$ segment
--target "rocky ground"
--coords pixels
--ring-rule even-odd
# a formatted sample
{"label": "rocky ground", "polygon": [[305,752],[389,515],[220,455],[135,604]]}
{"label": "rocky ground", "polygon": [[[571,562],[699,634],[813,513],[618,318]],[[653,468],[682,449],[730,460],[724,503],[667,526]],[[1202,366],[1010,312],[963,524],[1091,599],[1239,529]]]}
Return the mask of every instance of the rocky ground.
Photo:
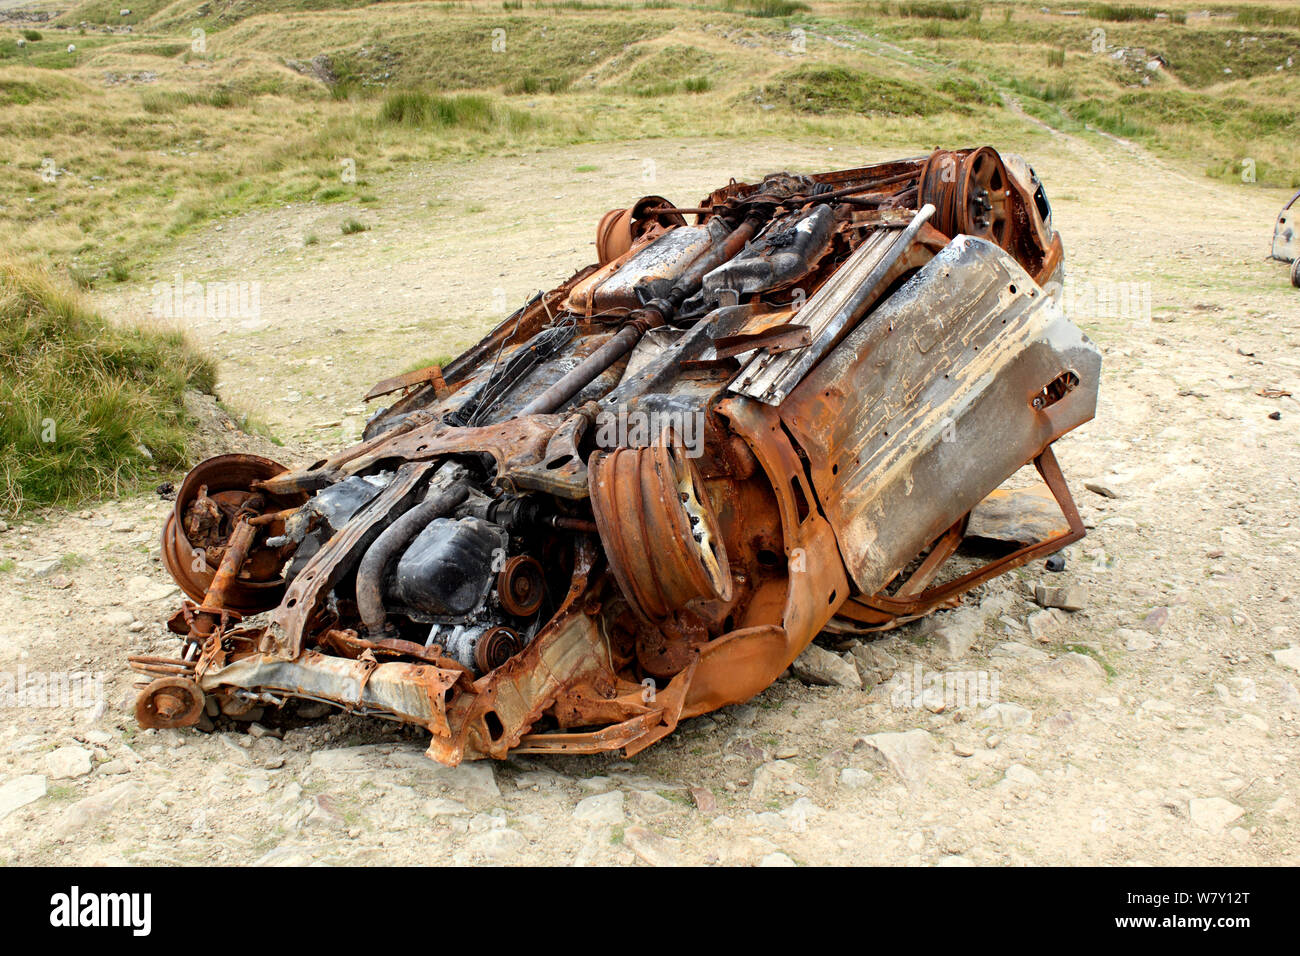
{"label": "rocky ground", "polygon": [[[1068,252],[1075,316],[1105,352],[1099,417],[1057,445],[1090,532],[1057,574],[1037,563],[979,590],[960,609],[902,628],[869,645],[818,649],[755,700],[688,723],[639,757],[523,758],[444,769],[423,758],[420,736],[346,715],[270,714],[213,732],[139,730],[130,715],[132,681],[125,655],[173,650],[163,625],[180,597],[158,562],[157,537],[168,503],[149,495],[8,523],[0,541],[0,668],[7,675],[79,672],[102,675],[100,703],[54,708],[9,699],[0,733],[0,861],[12,863],[214,863],[903,864],[1299,864],[1300,640],[1294,620],[1298,435],[1297,381],[1300,293],[1288,287],[1283,266],[1264,260],[1280,193],[1211,183],[1175,170],[1125,143],[1098,144],[1039,130],[1019,145],[1046,181]],[[264,418],[290,445],[273,453],[294,459],[357,432],[366,412],[356,397],[377,378],[465,346],[499,313],[593,257],[588,242],[601,211],[651,191],[688,204],[728,176],[842,165],[918,152],[930,144],[859,150],[766,142],[626,143],[419,169],[374,186],[380,202],[363,210],[299,206],[240,217],[185,240],[158,267],[157,278],[263,283],[258,317],[193,322],[194,332],[222,358],[222,395]],[[1122,283],[1146,284],[1151,309],[1125,315],[1092,294]],[[110,314],[138,314],[154,295],[148,282],[102,298]],[[928,692],[934,676],[983,690],[976,700]],[[1036,584],[1068,589],[1049,598],[1077,610],[1045,609],[1034,601]],[[342,237],[337,222],[359,214],[372,230]],[[642,183],[645,158],[656,159],[657,180]]]}

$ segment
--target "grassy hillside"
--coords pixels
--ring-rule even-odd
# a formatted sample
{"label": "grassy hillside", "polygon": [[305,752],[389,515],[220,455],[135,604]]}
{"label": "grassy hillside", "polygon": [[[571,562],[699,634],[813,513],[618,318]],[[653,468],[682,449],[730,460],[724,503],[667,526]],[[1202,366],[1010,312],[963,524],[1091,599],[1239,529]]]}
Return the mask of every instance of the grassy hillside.
{"label": "grassy hillside", "polygon": [[[70,7],[20,46],[18,26],[0,31],[0,161],[13,188],[0,198],[9,251],[47,263],[82,283],[126,280],[151,249],[200,222],[259,204],[366,199],[367,180],[415,160],[616,139],[707,134],[825,136],[854,140],[986,141],[1035,119],[1060,130],[1135,138],[1201,174],[1236,180],[1248,161],[1259,183],[1300,185],[1296,103],[1300,101],[1300,27],[1292,5],[1282,2],[1203,8],[1176,0],[1145,6],[1086,4],[1072,7],[931,0],[802,3],[795,0],[719,0],[715,4],[586,0],[362,4],[349,0],[151,0],[137,5],[90,0]],[[388,99],[409,90],[436,97],[466,91],[485,98],[475,113],[430,125],[413,121]],[[343,181],[338,170],[346,158],[356,163],[356,181]]]}
{"label": "grassy hillside", "polygon": [[89,497],[126,492],[153,470],[174,468],[184,462],[186,428],[182,393],[189,387],[211,392],[214,382],[213,368],[178,332],[114,326],[89,310],[76,291],[68,288],[41,271],[9,261],[0,263],[0,511],[11,513],[33,504],[72,504]]}

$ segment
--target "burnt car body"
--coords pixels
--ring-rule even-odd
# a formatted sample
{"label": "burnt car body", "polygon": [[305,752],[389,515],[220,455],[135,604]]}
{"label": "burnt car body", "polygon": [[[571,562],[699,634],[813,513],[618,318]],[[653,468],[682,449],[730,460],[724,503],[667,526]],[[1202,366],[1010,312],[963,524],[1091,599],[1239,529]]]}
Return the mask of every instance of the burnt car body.
{"label": "burnt car body", "polygon": [[[732,182],[686,210],[653,195],[605,216],[597,230],[598,261],[521,308],[454,361],[379,383],[366,398],[391,397],[354,446],[295,470],[252,455],[228,455],[201,463],[185,478],[163,532],[163,560],[188,597],[170,624],[183,643],[177,658],[133,657],[132,665],[152,680],[140,693],[136,714],[145,726],[181,726],[299,697],[428,728],[430,757],[445,764],[512,753],[638,752],[671,732],[682,719],[750,698],[774,682],[818,634],[867,635],[955,604],[969,588],[1084,536],[1051,444],[1095,414],[1100,354],[1058,308],[1063,252],[1042,187],[1028,165],[985,146],[816,175],[773,174],[754,184]],[[979,566],[950,572],[973,510],[1013,493],[998,487],[1031,462],[1042,482],[1022,491],[1056,507],[1040,534]]]}

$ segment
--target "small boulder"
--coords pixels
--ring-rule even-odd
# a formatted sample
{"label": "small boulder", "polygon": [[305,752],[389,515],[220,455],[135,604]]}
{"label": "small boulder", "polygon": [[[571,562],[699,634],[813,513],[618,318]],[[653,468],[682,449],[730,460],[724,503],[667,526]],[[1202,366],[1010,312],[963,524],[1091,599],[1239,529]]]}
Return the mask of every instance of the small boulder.
{"label": "small boulder", "polygon": [[92,769],[92,751],[78,746],[64,746],[57,749],[47,755],[44,762],[47,775],[53,779],[71,779],[81,777],[90,773]]}
{"label": "small boulder", "polygon": [[815,644],[810,644],[795,660],[792,665],[792,670],[799,679],[808,684],[830,686],[841,686],[861,690],[862,681],[856,667],[833,653]]}

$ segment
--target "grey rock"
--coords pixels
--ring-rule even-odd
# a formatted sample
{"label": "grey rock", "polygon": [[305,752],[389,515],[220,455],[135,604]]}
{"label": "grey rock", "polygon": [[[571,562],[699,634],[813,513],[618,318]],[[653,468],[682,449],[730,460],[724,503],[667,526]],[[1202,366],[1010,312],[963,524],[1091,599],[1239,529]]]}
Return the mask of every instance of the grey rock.
{"label": "grey rock", "polygon": [[1169,619],[1170,613],[1169,608],[1163,606],[1155,608],[1145,616],[1142,622],[1142,626],[1152,633],[1158,632],[1163,629]]}
{"label": "grey rock", "polygon": [[61,567],[61,561],[55,557],[28,561],[18,562],[18,570],[25,576],[31,578],[44,578],[55,574]]}
{"label": "grey rock", "polygon": [[1040,777],[1030,769],[1018,764],[1013,764],[1005,770],[1004,782],[1012,786],[1030,788],[1039,786],[1042,782]]}
{"label": "grey rock", "polygon": [[470,838],[468,845],[472,852],[498,862],[514,859],[526,848],[528,841],[523,834],[507,827],[486,830]]}
{"label": "grey rock", "polygon": [[1244,809],[1221,797],[1193,798],[1188,803],[1189,819],[1194,827],[1216,834],[1222,833],[1226,827],[1245,813]]}
{"label": "grey rock", "polygon": [[624,805],[625,799],[622,791],[611,791],[611,792],[589,796],[579,801],[573,812],[574,819],[589,826],[622,826],[625,821]]}
{"label": "grey rock", "polygon": [[316,751],[310,756],[310,770],[327,774],[346,773],[371,773],[385,769],[414,770],[428,783],[458,793],[491,797],[500,797],[500,790],[496,782],[493,768],[485,761],[465,762],[453,768],[441,765],[428,758],[420,748],[379,744]]}
{"label": "grey rock", "polygon": [[1151,650],[1156,646],[1155,639],[1146,631],[1130,628],[1120,628],[1115,631],[1116,638],[1123,641],[1126,650],[1130,652],[1143,652]]}
{"label": "grey rock", "polygon": [[1019,705],[1007,702],[999,702],[990,705],[979,714],[978,719],[981,723],[989,723],[1004,727],[1015,727],[1028,725],[1032,720],[1032,711]]}
{"label": "grey rock", "polygon": [[859,769],[850,767],[846,767],[841,770],[839,774],[839,782],[844,786],[850,789],[861,789],[867,786],[872,779],[872,774],[866,771]]}
{"label": "grey rock", "polygon": [[1050,661],[1036,665],[1032,669],[1032,673],[1041,677],[1063,679],[1068,682],[1076,682],[1080,680],[1105,680],[1105,669],[1091,656],[1074,652],[1068,652]]}
{"label": "grey rock", "polygon": [[1040,584],[1035,587],[1034,597],[1035,603],[1044,608],[1056,608],[1068,611],[1075,611],[1083,609],[1086,605],[1086,597],[1083,588],[1076,586],[1049,586]]}
{"label": "grey rock", "polygon": [[692,797],[698,810],[702,813],[709,814],[716,812],[717,808],[717,801],[716,797],[712,791],[703,787],[692,787],[690,791]]}
{"label": "grey rock", "polygon": [[323,794],[310,799],[311,806],[304,821],[305,825],[336,829],[345,827],[345,820],[336,808],[334,801],[330,796]]}
{"label": "grey rock", "polygon": [[450,816],[467,815],[471,812],[469,808],[457,801],[445,798],[432,798],[424,802],[422,810],[425,815],[435,819],[444,816]]}
{"label": "grey rock", "polygon": [[624,844],[643,861],[652,866],[659,867],[681,866],[681,840],[667,837],[642,827],[632,826],[624,832]]}
{"label": "grey rock", "polygon": [[990,653],[990,657],[995,658],[1019,660],[1031,662],[1039,662],[1048,660],[1049,656],[1046,652],[1018,642],[1009,641],[998,644]]}
{"label": "grey rock", "polygon": [[859,738],[855,743],[855,749],[861,749],[900,779],[910,790],[920,786],[928,775],[931,755],[933,751],[933,738],[926,730],[914,729],[909,731],[896,733],[880,733]]}
{"label": "grey rock", "polygon": [[88,775],[92,769],[92,751],[76,746],[62,746],[45,756],[44,764],[48,776],[53,779],[70,779]]}
{"label": "grey rock", "polygon": [[1095,480],[1084,482],[1084,488],[1100,496],[1112,499],[1117,499],[1122,496],[1110,486],[1100,481]]}
{"label": "grey rock", "polygon": [[854,658],[863,686],[884,684],[895,674],[899,667],[899,661],[885,650],[881,641],[854,644],[849,651]]}
{"label": "grey rock", "polygon": [[856,689],[862,689],[862,680],[856,668],[835,654],[814,643],[809,645],[795,660],[791,666],[794,673],[798,678],[808,684],[830,686],[841,686]]}
{"label": "grey rock", "polygon": [[1073,715],[1068,711],[1061,711],[1048,718],[1044,723],[1044,731],[1051,736],[1058,736],[1073,727],[1075,723]]}
{"label": "grey rock", "polygon": [[145,793],[144,785],[134,781],[127,781],[83,799],[68,807],[54,827],[55,838],[66,839],[88,825],[102,823],[108,820],[119,810],[141,799]]}
{"label": "grey rock", "polygon": [[480,813],[473,816],[468,822],[467,828],[470,833],[478,833],[490,830],[505,828],[508,822],[504,810],[499,808],[487,813]]}
{"label": "grey rock", "polygon": [[300,867],[312,864],[314,860],[312,847],[278,847],[268,852],[253,863],[254,866],[263,867]]}
{"label": "grey rock", "polygon": [[1300,671],[1300,648],[1294,647],[1272,651],[1271,655],[1276,662],[1297,671]]}
{"label": "grey rock", "polygon": [[977,639],[981,630],[982,622],[978,613],[969,609],[965,609],[945,615],[937,621],[931,635],[937,652],[946,659],[955,660],[964,658]]}
{"label": "grey rock", "polygon": [[628,796],[629,802],[634,813],[642,817],[659,817],[671,812],[677,807],[673,802],[652,791],[640,790],[632,790]]}
{"label": "grey rock", "polygon": [[1026,622],[1031,636],[1041,643],[1048,643],[1065,618],[1063,612],[1058,609],[1053,608],[1037,611],[1029,615]]}
{"label": "grey rock", "polygon": [[1300,692],[1295,685],[1288,681],[1284,680],[1279,680],[1278,685],[1281,698],[1284,705],[1294,709],[1300,709]]}
{"label": "grey rock", "polygon": [[15,811],[45,796],[47,789],[46,779],[43,775],[32,774],[17,777],[7,781],[0,787],[0,821]]}
{"label": "grey rock", "polygon": [[763,856],[758,864],[759,867],[794,867],[798,865],[789,856],[782,852],[774,852]]}

